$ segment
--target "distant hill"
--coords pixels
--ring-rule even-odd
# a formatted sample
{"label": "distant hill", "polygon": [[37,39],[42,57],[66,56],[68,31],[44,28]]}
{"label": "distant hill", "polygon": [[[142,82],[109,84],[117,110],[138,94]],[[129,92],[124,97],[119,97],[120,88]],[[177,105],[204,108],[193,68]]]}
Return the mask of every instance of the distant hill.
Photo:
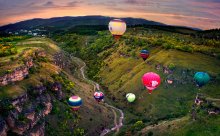
{"label": "distant hill", "polygon": [[[71,28],[75,26],[84,25],[108,25],[109,21],[114,18],[113,17],[95,16],[86,16],[74,17],[70,17],[66,16],[68,17],[58,17],[46,19],[39,18],[23,21],[16,23],[7,25],[0,27],[0,31],[7,31],[5,32],[13,31],[11,32],[16,31],[22,29],[28,29],[26,30],[37,28],[48,28],[65,29]],[[165,24],[157,22],[147,20],[138,18],[122,18],[127,24],[128,25],[136,25],[140,24],[151,25],[165,25]]]}

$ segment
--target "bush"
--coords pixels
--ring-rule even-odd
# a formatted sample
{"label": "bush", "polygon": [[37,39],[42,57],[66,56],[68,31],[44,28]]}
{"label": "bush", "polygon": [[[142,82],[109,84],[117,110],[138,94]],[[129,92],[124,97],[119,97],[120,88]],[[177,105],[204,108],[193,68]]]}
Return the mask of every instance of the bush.
{"label": "bush", "polygon": [[136,131],[140,131],[143,127],[144,129],[144,125],[143,121],[137,121],[132,127],[132,132]]}
{"label": "bush", "polygon": [[160,39],[157,40],[152,42],[152,44],[156,46],[160,46],[164,44],[164,41]]}
{"label": "bush", "polygon": [[220,53],[219,54],[218,52],[217,57],[220,61]]}
{"label": "bush", "polygon": [[183,46],[182,46],[181,50],[183,51],[192,53],[193,52],[193,48],[190,46],[185,45]]}
{"label": "bush", "polygon": [[30,74],[38,73],[39,71],[40,70],[36,67],[31,67],[29,70]]}
{"label": "bush", "polygon": [[175,64],[171,63],[168,65],[168,67],[170,70],[174,70],[176,68]]}
{"label": "bush", "polygon": [[153,136],[153,132],[151,130],[148,134],[148,136]]}
{"label": "bush", "polygon": [[0,57],[2,57],[12,55],[17,53],[17,49],[14,45],[6,43],[2,44],[0,44]]}
{"label": "bush", "polygon": [[173,47],[173,45],[169,43],[163,43],[162,46],[163,48],[168,49],[172,49]]}
{"label": "bush", "polygon": [[74,129],[73,135],[78,136],[84,136],[85,134],[85,133],[84,129],[79,128],[75,128],[77,129]]}

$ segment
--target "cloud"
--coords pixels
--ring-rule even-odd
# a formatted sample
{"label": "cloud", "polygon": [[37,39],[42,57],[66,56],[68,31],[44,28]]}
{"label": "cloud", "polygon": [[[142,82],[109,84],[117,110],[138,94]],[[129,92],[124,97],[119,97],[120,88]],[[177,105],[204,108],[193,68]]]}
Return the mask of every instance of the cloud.
{"label": "cloud", "polygon": [[54,6],[54,3],[51,1],[49,1],[44,4],[42,5],[44,6],[48,6],[46,7],[50,6],[48,7]]}
{"label": "cloud", "polygon": [[66,6],[69,7],[73,7],[80,6],[78,5],[85,3],[82,1],[79,0],[75,1],[67,2]]}
{"label": "cloud", "polygon": [[116,0],[118,1],[110,0],[52,0],[13,0],[13,3],[9,0],[0,0],[0,24],[4,24],[33,18],[37,17],[40,18],[47,18],[57,16],[71,16],[94,15],[114,16],[119,17],[134,17],[143,18],[151,20],[158,21],[165,23],[177,25],[185,25],[194,26],[197,22],[200,28],[207,28],[220,27],[219,21],[220,17],[220,0]]}

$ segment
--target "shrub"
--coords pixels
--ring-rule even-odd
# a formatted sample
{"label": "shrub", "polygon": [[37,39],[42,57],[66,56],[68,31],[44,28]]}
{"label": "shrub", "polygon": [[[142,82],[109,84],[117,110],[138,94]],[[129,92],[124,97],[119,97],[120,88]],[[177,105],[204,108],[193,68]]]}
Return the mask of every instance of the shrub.
{"label": "shrub", "polygon": [[153,136],[153,132],[151,130],[149,133],[148,131],[148,136]]}
{"label": "shrub", "polygon": [[220,61],[220,53],[219,54],[218,52],[217,57]]}
{"label": "shrub", "polygon": [[183,51],[192,53],[193,52],[193,48],[190,46],[185,45],[183,46],[182,46],[181,50]]}
{"label": "shrub", "polygon": [[173,47],[173,45],[169,43],[163,43],[162,46],[163,48],[168,49],[172,49]]}
{"label": "shrub", "polygon": [[74,129],[73,135],[77,136],[81,136],[85,135],[85,133],[84,129],[79,128],[75,128],[77,129]]}
{"label": "shrub", "polygon": [[163,45],[164,41],[160,39],[157,40],[152,42],[152,45],[159,46]]}
{"label": "shrub", "polygon": [[175,64],[171,63],[168,65],[168,67],[170,70],[174,70],[176,68]]}
{"label": "shrub", "polygon": [[36,67],[31,67],[29,70],[30,74],[33,74],[39,72],[39,69]]}
{"label": "shrub", "polygon": [[132,127],[132,131],[134,132],[135,131],[140,131],[143,127],[144,129],[144,125],[143,121],[137,121]]}

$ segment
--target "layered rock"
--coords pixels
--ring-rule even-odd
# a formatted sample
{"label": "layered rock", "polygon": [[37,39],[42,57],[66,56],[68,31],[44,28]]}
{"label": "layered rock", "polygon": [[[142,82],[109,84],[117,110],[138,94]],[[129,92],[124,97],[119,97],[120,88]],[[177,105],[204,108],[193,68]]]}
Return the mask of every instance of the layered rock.
{"label": "layered rock", "polygon": [[33,65],[33,61],[32,59],[28,59],[30,60],[26,61],[25,65],[17,68],[14,70],[13,71],[13,72],[6,74],[0,77],[0,86],[4,86],[9,84],[10,83],[23,80],[29,73],[29,67],[30,69]]}
{"label": "layered rock", "polygon": [[0,118],[0,136],[7,136],[8,126],[5,121],[1,116]]}
{"label": "layered rock", "polygon": [[11,103],[14,107],[12,110],[8,111],[7,117],[3,118],[0,118],[0,136],[6,136],[8,130],[19,135],[41,136],[44,135],[44,123],[42,124],[41,120],[51,112],[52,110],[51,96],[49,94],[45,94],[45,93],[46,92],[41,90],[46,90],[46,87],[41,86],[43,87],[34,87],[35,89],[37,88],[42,91],[38,92],[36,98],[33,103],[32,98],[27,98],[30,97],[34,97],[27,94],[24,94],[15,98],[10,101]]}
{"label": "layered rock", "polygon": [[34,128],[30,130],[31,131],[27,133],[27,136],[44,136],[45,130],[45,122],[44,122],[40,124],[37,124]]}
{"label": "layered rock", "polygon": [[62,91],[62,85],[60,83],[56,82],[54,83],[53,84],[51,90],[52,88],[52,92],[53,90],[56,94],[56,96],[58,100],[62,100],[64,96],[64,95]]}

